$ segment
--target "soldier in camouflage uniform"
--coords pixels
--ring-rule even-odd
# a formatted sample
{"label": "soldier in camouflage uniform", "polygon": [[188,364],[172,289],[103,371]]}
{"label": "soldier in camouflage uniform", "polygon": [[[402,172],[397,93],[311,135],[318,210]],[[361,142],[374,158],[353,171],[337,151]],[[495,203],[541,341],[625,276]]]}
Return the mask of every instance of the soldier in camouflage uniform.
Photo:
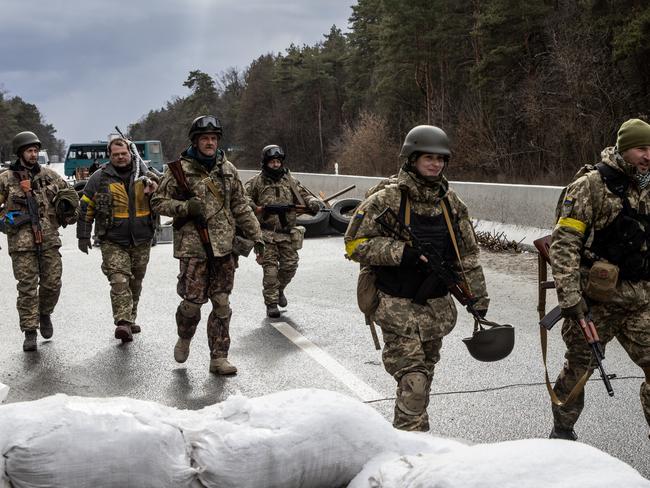
{"label": "soldier in camouflage uniform", "polygon": [[[287,303],[284,291],[296,272],[299,258],[296,245],[292,243],[292,233],[301,232],[296,227],[296,208],[273,211],[265,209],[265,205],[296,205],[299,209],[307,207],[314,214],[320,210],[319,200],[312,195],[292,176],[284,165],[285,153],[278,145],[268,145],[262,151],[261,172],[246,183],[245,188],[261,226],[265,245],[264,257],[257,260],[263,266],[263,296],[269,317],[276,318],[281,316],[277,306],[286,307]],[[294,236],[293,242],[300,242],[303,234]]]}
{"label": "soldier in camouflage uniform", "polygon": [[[552,268],[563,317],[562,335],[567,347],[564,366],[556,381],[554,390],[560,399],[564,399],[587,371],[593,372],[595,364],[577,321],[584,317],[589,308],[603,346],[616,337],[634,362],[643,369],[646,378],[640,389],[641,404],[648,424],[650,424],[650,239],[650,125],[638,119],[631,119],[622,124],[618,132],[617,145],[602,150],[601,163],[569,185],[559,208],[559,219],[553,232],[550,253]],[[574,440],[578,437],[573,429],[584,406],[584,390],[572,403],[552,406],[554,426],[549,437]],[[596,299],[586,294],[589,270],[597,261],[606,261],[619,267],[618,280],[613,279],[611,292]]]}
{"label": "soldier in camouflage uniform", "polygon": [[[234,374],[238,369],[227,360],[230,343],[229,326],[232,313],[229,302],[229,296],[233,287],[236,259],[232,252],[236,226],[248,239],[255,241],[255,252],[262,255],[264,246],[259,224],[247,200],[244,189],[235,166],[227,160],[223,151],[217,148],[223,130],[219,121],[215,116],[201,116],[194,120],[189,132],[191,146],[182,153],[180,161],[191,192],[193,196],[189,197],[182,191],[176,178],[168,167],[152,202],[153,209],[157,212],[174,218],[174,256],[180,260],[177,292],[183,299],[177,309],[176,320],[179,339],[174,349],[175,360],[181,364],[188,359],[190,343],[201,317],[201,306],[210,299],[213,309],[208,318],[207,330],[210,353],[210,372],[221,375]],[[215,259],[209,259],[197,229],[197,222],[207,225],[210,247]]]}
{"label": "soldier in camouflage uniform", "polygon": [[[394,238],[376,222],[375,218],[388,207],[403,217],[420,240],[436,249],[440,256],[462,268],[472,292],[479,299],[475,306],[481,315],[485,315],[489,303],[483,272],[478,260],[479,250],[466,206],[450,188],[442,173],[450,157],[448,138],[442,130],[433,126],[417,126],[407,134],[400,154],[406,161],[398,175],[396,184],[390,184],[363,201],[349,225],[345,237],[347,255],[363,265],[371,266],[376,276],[379,304],[372,318],[382,329],[384,343],[383,360],[385,368],[397,381],[397,394],[393,425],[398,429],[425,431],[429,429],[427,409],[431,384],[443,338],[454,328],[457,316],[455,304],[442,280],[429,290],[425,306],[412,301],[428,274],[420,263],[426,259],[405,242]],[[442,211],[442,204],[446,204],[458,244],[462,263],[458,263]]]}
{"label": "soldier in camouflage uniform", "polygon": [[[18,291],[17,306],[21,331],[25,333],[23,351],[35,351],[37,347],[37,331],[40,327],[42,337],[47,339],[53,336],[51,315],[58,301],[61,287],[62,264],[59,249],[61,245],[58,228],[75,222],[78,199],[76,194],[56,172],[38,164],[38,154],[41,144],[34,132],[21,132],[13,138],[13,151],[18,157],[8,170],[0,174],[0,218],[3,231],[7,233],[8,249],[11,258]],[[38,225],[32,225],[29,216],[27,193],[35,199]]]}
{"label": "soldier in camouflage uniform", "polygon": [[109,280],[111,301],[115,328],[114,337],[124,342],[133,341],[132,333],[139,333],[141,329],[136,323],[137,309],[148,262],[155,229],[155,217],[151,212],[149,200],[157,187],[157,177],[148,171],[146,166],[130,151],[130,141],[118,137],[108,142],[107,149],[110,161],[92,174],[84,188],[80,208],[80,216],[77,228],[78,248],[86,254],[92,249],[91,232],[94,223],[102,254],[102,271]]}

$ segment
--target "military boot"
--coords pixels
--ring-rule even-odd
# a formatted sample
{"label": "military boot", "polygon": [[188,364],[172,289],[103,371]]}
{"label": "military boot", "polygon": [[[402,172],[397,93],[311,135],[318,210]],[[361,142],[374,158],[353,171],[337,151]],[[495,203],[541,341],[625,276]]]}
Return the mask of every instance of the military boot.
{"label": "military boot", "polygon": [[25,330],[25,337],[23,345],[23,351],[27,352],[30,351],[37,351],[37,334],[36,330]]}
{"label": "military boot", "polygon": [[139,325],[135,324],[131,324],[130,326],[132,334],[136,334],[141,332],[141,328]]}
{"label": "military boot", "polygon": [[210,372],[219,375],[228,375],[237,373],[237,368],[229,362],[227,358],[222,357],[220,358],[212,358],[210,361]]}
{"label": "military boot", "polygon": [[53,334],[53,325],[49,314],[40,314],[40,330],[41,336],[45,339],[50,339]]}
{"label": "military boot", "polygon": [[267,316],[270,318],[276,318],[280,317],[280,312],[278,308],[277,304],[270,304],[266,306],[267,308]]}
{"label": "military boot", "polygon": [[127,342],[131,342],[133,339],[131,328],[129,323],[120,322],[116,327],[115,332],[115,338],[120,339],[123,343]]}
{"label": "military boot", "polygon": [[187,359],[189,355],[191,339],[185,339],[179,337],[176,344],[174,348],[174,358],[176,362],[180,363],[184,363]]}
{"label": "military boot", "polygon": [[281,307],[287,307],[288,302],[287,301],[286,297],[284,294],[284,290],[282,289],[279,290],[279,294],[278,305]]}
{"label": "military boot", "polygon": [[579,438],[573,429],[565,429],[554,427],[553,428],[549,435],[549,439],[560,439],[572,441],[575,441]]}

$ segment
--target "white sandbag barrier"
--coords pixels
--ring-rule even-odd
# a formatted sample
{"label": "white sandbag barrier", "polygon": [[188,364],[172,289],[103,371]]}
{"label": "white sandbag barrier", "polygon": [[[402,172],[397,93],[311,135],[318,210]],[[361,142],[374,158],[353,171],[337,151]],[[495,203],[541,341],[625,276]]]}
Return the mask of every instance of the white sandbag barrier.
{"label": "white sandbag barrier", "polygon": [[287,391],[250,399],[238,394],[219,404],[196,411],[183,411],[154,403],[123,398],[87,398],[58,395],[35,401],[0,406],[0,487],[194,487],[285,487],[373,487],[463,487],[488,486],[513,487],[608,486],[649,487],[650,483],[629,466],[595,449],[582,444],[538,439],[472,446],[458,441],[438,438],[426,434],[397,431],[371,407],[357,400],[338,393],[313,389]]}

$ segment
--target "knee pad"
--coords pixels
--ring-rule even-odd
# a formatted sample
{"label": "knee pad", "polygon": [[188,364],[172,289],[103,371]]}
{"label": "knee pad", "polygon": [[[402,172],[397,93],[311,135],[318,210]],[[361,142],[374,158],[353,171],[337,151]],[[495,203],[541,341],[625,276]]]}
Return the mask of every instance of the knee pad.
{"label": "knee pad", "polygon": [[111,289],[115,294],[123,294],[129,290],[129,277],[123,274],[116,273],[116,274],[111,275],[110,279],[110,283]]}
{"label": "knee pad", "polygon": [[229,294],[223,293],[219,293],[214,296],[211,300],[215,314],[218,318],[225,318],[229,316],[231,312],[231,309],[229,305]]}
{"label": "knee pad", "polygon": [[420,372],[411,372],[403,375],[398,384],[397,397],[397,406],[400,410],[409,415],[420,415],[425,412],[428,404],[429,381],[426,375]]}
{"label": "knee pad", "polygon": [[187,319],[193,320],[200,321],[200,316],[201,304],[199,304],[185,300],[183,300],[178,307],[178,313],[183,317]]}

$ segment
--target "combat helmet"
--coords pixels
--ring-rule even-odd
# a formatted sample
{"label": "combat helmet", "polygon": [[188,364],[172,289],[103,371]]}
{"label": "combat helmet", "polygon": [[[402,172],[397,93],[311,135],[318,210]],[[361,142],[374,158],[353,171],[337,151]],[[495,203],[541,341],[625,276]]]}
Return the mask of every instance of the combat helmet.
{"label": "combat helmet", "polygon": [[41,142],[36,134],[30,131],[24,131],[17,134],[12,140],[12,147],[14,154],[18,155],[21,149],[27,146],[36,145],[40,150],[41,146]]}
{"label": "combat helmet", "polygon": [[261,163],[263,167],[268,161],[274,159],[278,159],[284,161],[285,157],[285,153],[281,147],[277,145],[267,145],[262,149],[261,158]]}
{"label": "combat helmet", "polygon": [[[471,356],[480,361],[487,362],[497,361],[503,359],[509,355],[514,347],[515,338],[514,329],[511,325],[505,324],[499,324],[484,320],[479,321],[475,321],[475,328],[472,337],[464,338],[463,340]],[[482,326],[487,324],[488,328]]]}
{"label": "combat helmet", "polygon": [[223,131],[221,123],[217,117],[210,115],[203,115],[194,119],[191,125],[188,135],[189,139],[194,143],[194,137],[201,134],[210,133],[215,133],[221,138]]}
{"label": "combat helmet", "polygon": [[404,157],[411,161],[411,156],[415,153],[440,154],[444,156],[447,161],[451,155],[448,136],[443,130],[438,127],[429,125],[419,125],[410,130],[406,136],[400,152],[400,157]]}

